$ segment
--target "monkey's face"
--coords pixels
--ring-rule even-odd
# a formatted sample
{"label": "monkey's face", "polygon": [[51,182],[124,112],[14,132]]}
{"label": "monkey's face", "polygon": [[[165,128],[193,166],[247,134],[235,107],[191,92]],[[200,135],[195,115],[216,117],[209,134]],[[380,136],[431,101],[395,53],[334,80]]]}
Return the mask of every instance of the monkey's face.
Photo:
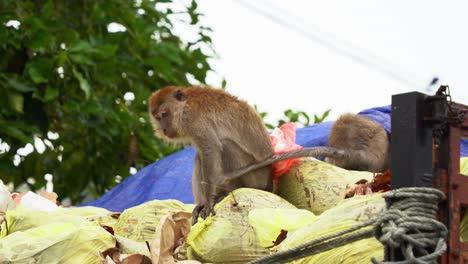
{"label": "monkey's face", "polygon": [[183,108],[185,105],[185,98],[178,87],[167,87],[152,94],[149,100],[149,112],[150,116],[156,136],[164,139],[172,143],[184,143],[186,142],[180,134],[180,127],[177,123],[183,112]]}
{"label": "monkey's face", "polygon": [[172,120],[173,117],[171,111],[167,106],[166,104],[163,104],[158,107],[154,108],[152,112],[152,116],[156,122],[152,122],[155,124],[155,132],[160,135],[169,139],[174,139],[178,137],[178,136],[177,132],[173,129]]}

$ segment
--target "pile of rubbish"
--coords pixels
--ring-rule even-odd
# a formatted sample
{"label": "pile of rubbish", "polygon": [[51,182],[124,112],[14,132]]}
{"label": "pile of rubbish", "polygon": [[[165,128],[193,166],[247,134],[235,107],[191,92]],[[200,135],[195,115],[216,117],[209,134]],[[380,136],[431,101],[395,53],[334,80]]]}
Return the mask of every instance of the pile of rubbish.
{"label": "pile of rubbish", "polygon": [[[258,190],[245,188],[236,190],[215,206],[216,215],[198,221],[195,225],[191,226],[191,214],[194,204],[184,204],[176,200],[154,200],[126,210],[121,213],[111,212],[105,209],[91,206],[65,208],[56,205],[57,195],[45,192],[37,194],[31,192],[11,195],[3,185],[1,189],[1,211],[5,212],[1,218],[0,249],[0,263],[120,263],[125,260],[129,263],[172,263],[184,261],[206,263],[244,263],[280,250],[291,248],[318,237],[344,229],[377,216],[385,205],[380,191],[374,194],[370,187],[356,188],[364,182],[369,183],[375,178],[373,173],[348,171],[318,160],[309,158],[298,161],[281,179],[279,194],[289,194],[282,198],[278,195]],[[346,256],[350,263],[358,263],[372,257],[382,258],[383,246],[374,238],[364,240],[301,260],[305,262],[325,263],[339,256]],[[358,189],[361,193],[364,188],[366,195],[354,195]],[[346,195],[354,197],[345,199]]]}
{"label": "pile of rubbish", "polygon": [[[120,213],[92,206],[65,208],[57,205],[55,193],[38,193],[10,194],[4,185],[0,185],[0,218],[1,225],[0,238],[0,263],[214,263],[244,263],[278,251],[290,249],[317,238],[343,230],[378,216],[386,206],[382,194],[388,191],[390,173],[378,174],[345,170],[312,158],[303,158],[294,163],[289,171],[280,178],[278,185],[278,194],[247,188],[238,189],[230,194],[215,206],[216,215],[199,220],[195,225],[191,226],[191,214],[194,204],[185,204],[176,200],[154,200],[128,209]],[[374,238],[369,238],[295,261],[299,263],[332,263],[338,260],[342,263],[365,263],[372,258],[383,259],[383,245]],[[468,212],[461,223],[461,241],[468,241]],[[468,159],[463,158],[461,163],[464,173],[468,175]]]}

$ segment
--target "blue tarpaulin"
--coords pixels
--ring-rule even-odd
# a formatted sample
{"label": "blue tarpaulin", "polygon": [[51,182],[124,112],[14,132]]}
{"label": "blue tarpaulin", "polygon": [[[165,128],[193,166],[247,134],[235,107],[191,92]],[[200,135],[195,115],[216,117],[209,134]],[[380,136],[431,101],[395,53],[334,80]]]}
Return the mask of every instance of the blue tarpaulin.
{"label": "blue tarpaulin", "polygon": [[[169,199],[176,199],[185,203],[193,203],[193,199],[191,185],[191,177],[194,159],[195,155],[195,151],[191,146],[153,163],[142,169],[134,175],[129,177],[97,200],[82,205],[88,205],[102,207],[112,211],[122,211],[127,208],[135,206],[151,200],[158,199],[162,200]],[[333,122],[324,122],[322,123],[298,129],[296,137],[296,143],[305,147],[320,146],[326,146],[328,142],[328,135],[331,129]],[[389,134],[391,127],[390,106],[385,106],[368,109],[359,113],[382,124],[382,125]],[[468,156],[468,140],[461,141],[461,156]]]}

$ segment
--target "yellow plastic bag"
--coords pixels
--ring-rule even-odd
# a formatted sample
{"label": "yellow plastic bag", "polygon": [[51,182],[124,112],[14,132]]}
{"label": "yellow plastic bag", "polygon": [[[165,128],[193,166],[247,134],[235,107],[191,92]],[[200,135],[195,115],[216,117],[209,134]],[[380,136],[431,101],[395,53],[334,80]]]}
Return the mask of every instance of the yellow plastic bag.
{"label": "yellow plastic bag", "polygon": [[460,160],[460,173],[466,176],[468,176],[468,157],[462,157]]}
{"label": "yellow plastic bag", "polygon": [[373,179],[373,173],[369,172],[346,170],[325,162],[312,158],[304,158],[295,164],[290,171],[281,177],[278,186],[278,194],[298,208],[309,210],[317,215],[321,214],[328,209],[333,207],[341,201],[345,199],[347,185],[351,185],[363,179],[370,181]]}
{"label": "yellow plastic bag", "polygon": [[115,213],[103,208],[90,206],[86,206],[82,207],[62,208],[59,211],[64,213],[68,215],[72,215],[76,216],[81,217],[91,222],[95,222],[97,224],[111,227],[113,228],[117,222],[119,218],[112,216],[117,213]]}
{"label": "yellow plastic bag", "polygon": [[[313,223],[308,225],[289,234],[287,238],[278,246],[274,249],[281,250],[287,250],[303,244],[320,237],[338,232],[356,225],[378,216],[385,207],[385,202],[381,194],[372,194],[374,195],[357,196],[344,200],[335,207],[328,210],[318,217]],[[318,263],[325,264],[329,263],[333,264],[338,263],[370,263],[370,258],[375,257],[379,260],[383,260],[383,246],[379,241],[374,238],[371,238],[362,240],[340,247],[309,257],[294,261],[293,263]]]}
{"label": "yellow plastic bag", "polygon": [[139,242],[152,241],[156,227],[162,217],[170,213],[183,211],[188,212],[192,212],[194,205],[188,205],[176,200],[152,200],[154,201],[147,202],[138,206],[133,207],[126,210],[122,213],[114,227],[115,235],[125,237]]}
{"label": "yellow plastic bag", "polygon": [[462,218],[460,225],[460,238],[461,242],[468,242],[468,210],[465,209],[465,212]]}
{"label": "yellow plastic bag", "polygon": [[0,238],[12,233],[20,231],[25,231],[29,229],[52,223],[71,223],[76,226],[86,226],[93,225],[97,226],[97,224],[93,224],[82,217],[71,214],[68,214],[69,211],[65,209],[60,209],[56,211],[52,212],[48,212],[28,209],[21,206],[19,206],[14,210],[8,210],[5,217],[6,221],[2,225],[0,234]]}
{"label": "yellow plastic bag", "polygon": [[269,254],[269,250],[260,245],[260,241],[252,225],[249,224],[248,216],[250,211],[254,209],[270,208],[295,209],[295,207],[277,195],[264,191],[246,188],[242,188],[236,190],[230,194],[215,206],[216,216],[210,216],[203,220],[200,217],[198,221],[191,229],[187,241],[190,246],[189,255],[203,262],[220,263],[244,263],[262,256]]}
{"label": "yellow plastic bag", "polygon": [[248,217],[248,222],[254,229],[258,237],[260,245],[265,248],[274,246],[274,243],[283,230],[289,232],[294,231],[302,227],[315,221],[317,217],[311,211],[300,209],[282,209],[265,208],[261,209],[254,209],[249,212]]}
{"label": "yellow plastic bag", "polygon": [[[465,209],[465,213],[462,218],[460,225],[460,236],[461,242],[468,242],[468,209]],[[460,173],[466,176],[468,176],[468,157],[462,157],[460,161]]]}
{"label": "yellow plastic bag", "polygon": [[61,222],[57,222],[43,225],[23,231],[18,231],[0,239],[0,263],[35,263],[39,264],[68,263],[101,263],[99,255],[99,251],[115,246],[115,242],[111,234],[106,231],[102,228],[97,226],[77,226],[71,223]]}

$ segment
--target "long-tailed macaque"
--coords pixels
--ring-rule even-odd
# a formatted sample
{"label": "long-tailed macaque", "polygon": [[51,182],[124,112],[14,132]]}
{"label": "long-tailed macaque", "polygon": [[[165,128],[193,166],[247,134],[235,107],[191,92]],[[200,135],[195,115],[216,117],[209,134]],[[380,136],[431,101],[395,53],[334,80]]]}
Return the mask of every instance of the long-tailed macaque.
{"label": "long-tailed macaque", "polygon": [[355,170],[375,172],[384,172],[389,168],[390,158],[390,143],[389,136],[383,127],[378,123],[361,115],[353,114],[344,114],[333,124],[329,138],[329,146],[334,148],[346,150],[351,153],[350,158],[346,159],[342,159],[334,157],[326,157],[325,161],[340,167],[351,170]]}
{"label": "long-tailed macaque", "polygon": [[[271,164],[277,161],[293,158],[309,156],[318,157],[332,157],[334,162],[338,160],[353,160],[350,164],[374,162],[374,159],[367,158],[364,152],[358,155],[351,151],[329,147],[314,147],[279,155],[274,155],[267,131],[260,117],[253,108],[243,101],[222,90],[205,87],[194,87],[186,88],[171,86],[155,91],[149,99],[149,111],[155,132],[159,136],[171,142],[182,143],[190,143],[196,148],[196,154],[192,182],[192,189],[196,205],[193,214],[193,223],[197,220],[198,216],[205,218],[212,212],[215,202],[229,192],[238,188],[245,187],[263,190],[272,191]],[[372,166],[358,166],[363,169]],[[345,132],[338,132],[338,137]],[[347,147],[339,144],[337,146]]]}
{"label": "long-tailed macaque", "polygon": [[220,198],[225,194],[237,188],[246,187],[269,191],[272,189],[271,166],[265,166],[249,173],[248,177],[243,176],[227,180],[224,184],[220,184],[225,174],[266,159],[274,154],[266,129],[261,119],[254,109],[245,102],[219,89],[194,87],[184,89],[180,87],[167,87],[152,94],[149,101],[149,110],[156,134],[172,142],[191,143],[196,150],[196,154],[192,180],[192,189],[196,205],[193,216],[194,222],[199,214],[204,218],[209,215],[216,200]]}

